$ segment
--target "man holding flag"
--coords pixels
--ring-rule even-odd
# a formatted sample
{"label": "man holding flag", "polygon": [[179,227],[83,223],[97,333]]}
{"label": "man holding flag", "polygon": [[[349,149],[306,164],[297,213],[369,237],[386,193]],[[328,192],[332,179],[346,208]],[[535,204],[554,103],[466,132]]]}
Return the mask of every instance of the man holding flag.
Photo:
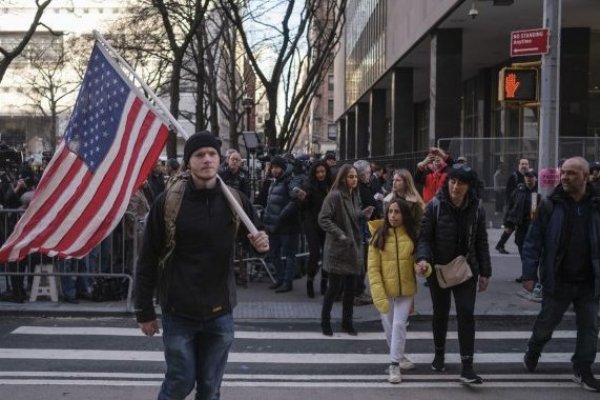
{"label": "man holding flag", "polygon": [[[169,207],[166,217],[163,207],[170,192],[163,193],[151,209],[137,273],[136,308],[138,321],[143,333],[149,336],[159,332],[153,305],[154,290],[158,287],[163,311],[164,340],[167,373],[158,399],[184,399],[197,382],[197,399],[218,399],[221,381],[233,335],[232,310],[236,303],[232,264],[232,251],[240,218],[249,231],[248,240],[259,253],[269,252],[268,236],[254,227],[247,213],[257,220],[248,199],[237,193],[235,197],[217,178],[220,144],[211,133],[194,134],[185,144],[184,163],[189,170],[176,207]],[[133,194],[144,181],[162,151],[168,135],[167,119],[181,134],[186,134],[159,100],[115,51],[95,32],[97,38],[77,100],[62,141],[46,169],[29,206],[0,250],[0,263],[18,261],[35,252],[63,258],[82,258],[112,232],[121,219]],[[128,69],[154,101],[153,105],[124,74],[120,66]],[[161,279],[156,278],[160,267]]]}
{"label": "man holding flag", "polygon": [[[183,167],[188,178],[179,177],[181,183],[173,183],[153,204],[148,217],[136,277],[135,303],[137,320],[143,333],[150,336],[159,332],[153,301],[156,288],[162,311],[163,338],[167,371],[158,399],[165,400],[184,399],[196,387],[196,399],[209,400],[219,399],[221,382],[234,334],[232,312],[236,302],[232,255],[239,223],[223,192],[225,185],[217,178],[220,156],[220,144],[210,132],[198,132],[185,141]],[[268,236],[263,232],[246,235],[251,244],[260,254],[269,250]],[[247,214],[258,220],[247,197],[239,192],[237,196]],[[177,196],[178,186],[182,192]]]}

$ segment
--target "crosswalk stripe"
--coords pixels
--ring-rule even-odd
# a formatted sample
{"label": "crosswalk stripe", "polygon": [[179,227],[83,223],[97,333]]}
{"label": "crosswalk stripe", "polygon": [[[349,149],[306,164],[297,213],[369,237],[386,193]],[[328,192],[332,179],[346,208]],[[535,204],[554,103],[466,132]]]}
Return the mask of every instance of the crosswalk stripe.
{"label": "crosswalk stripe", "polygon": [[[0,385],[17,385],[22,386],[37,385],[84,386],[124,386],[133,387],[137,386],[156,387],[161,385],[162,381],[99,380],[38,379],[0,379]],[[464,386],[458,382],[404,382],[399,385],[391,385],[382,378],[382,382],[319,382],[319,388],[374,388],[395,390],[408,389],[460,388]],[[491,388],[574,388],[579,386],[572,382],[486,382],[482,385],[477,385],[477,388],[483,390]],[[282,388],[315,388],[315,382],[288,382],[258,381],[252,382],[234,381],[223,381],[222,387]]]}
{"label": "crosswalk stripe", "polygon": [[[383,332],[359,332],[359,336],[351,337],[345,334],[337,333],[332,337],[326,337],[319,332],[295,331],[286,332],[268,331],[235,331],[235,337],[239,339],[274,340],[354,340],[365,341],[386,339]],[[58,335],[103,336],[140,337],[144,335],[136,328],[86,327],[55,327],[21,326],[12,331],[11,334],[34,335]],[[531,331],[481,331],[476,333],[476,339],[483,340],[522,340],[530,339]],[[417,331],[407,331],[407,340],[433,340],[432,332]],[[576,330],[563,330],[553,332],[553,339],[576,339]],[[452,340],[458,338],[456,331],[448,332],[447,338]]]}
{"label": "crosswalk stripe", "polygon": [[[0,359],[31,359],[54,360],[100,360],[123,361],[164,361],[163,353],[159,351],[128,351],[73,349],[39,349],[17,348],[0,348]],[[244,353],[234,352],[229,354],[229,362],[240,363],[310,364],[384,364],[389,361],[388,354],[308,353],[268,353],[262,352]],[[510,363],[521,363],[523,358],[523,352],[517,353],[476,353],[475,358],[477,363],[493,364]],[[542,354],[540,362],[557,363],[570,363],[571,353],[549,353]],[[431,362],[432,355],[428,353],[406,354],[414,363],[425,364]],[[460,363],[460,355],[456,353],[448,353],[446,357],[446,363],[456,364]]]}
{"label": "crosswalk stripe", "polygon": [[[260,381],[374,381],[379,381],[387,377],[384,373],[376,375],[365,375],[321,374],[316,375],[298,374],[226,374],[223,379],[231,381],[243,380]],[[74,371],[70,372],[42,371],[0,371],[0,377],[7,378],[78,378],[131,379],[162,379],[165,374],[157,373],[81,372]],[[573,374],[527,374],[485,374],[485,381],[492,381],[497,380],[524,381],[538,380],[553,381],[571,380]],[[407,380],[424,381],[437,381],[456,380],[456,375],[435,374],[415,375],[409,373],[402,376]]]}

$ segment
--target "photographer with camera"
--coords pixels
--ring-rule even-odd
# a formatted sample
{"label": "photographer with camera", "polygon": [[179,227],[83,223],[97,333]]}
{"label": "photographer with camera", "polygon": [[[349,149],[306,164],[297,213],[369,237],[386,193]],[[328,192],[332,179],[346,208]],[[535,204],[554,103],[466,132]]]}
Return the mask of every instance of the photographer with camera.
{"label": "photographer with camera", "polygon": [[417,170],[415,174],[415,182],[422,186],[422,194],[423,200],[427,203],[435,196],[438,190],[442,188],[447,176],[447,166],[453,164],[453,160],[441,149],[436,147],[431,147],[425,159],[417,164]]}
{"label": "photographer with camera", "polygon": [[[33,172],[29,164],[25,162],[18,169],[18,176],[16,180],[11,180],[11,170],[4,170],[2,176],[2,204],[5,208],[14,210],[26,208],[35,188],[36,183]],[[11,292],[4,295],[2,299],[8,301],[19,303],[23,303],[26,299],[25,282],[25,276],[10,276]],[[18,212],[11,212],[6,215],[6,223],[2,226],[6,228],[6,232],[2,232],[2,237],[5,238],[9,236],[14,228],[21,214]],[[9,262],[7,269],[10,272],[25,272],[27,262]]]}

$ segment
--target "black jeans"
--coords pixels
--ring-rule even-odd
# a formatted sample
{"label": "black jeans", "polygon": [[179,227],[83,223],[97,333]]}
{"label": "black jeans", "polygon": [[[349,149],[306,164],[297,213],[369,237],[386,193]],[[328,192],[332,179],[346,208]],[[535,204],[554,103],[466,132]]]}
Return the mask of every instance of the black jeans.
{"label": "black jeans", "polygon": [[476,293],[476,279],[474,278],[468,280],[459,285],[446,289],[441,288],[434,273],[428,278],[429,286],[433,307],[433,316],[432,325],[435,349],[443,349],[445,346],[451,302],[451,293],[454,297],[457,319],[458,337],[461,357],[472,357],[474,353],[475,325],[474,316],[474,312]]}
{"label": "black jeans", "polygon": [[[340,291],[342,287],[347,288],[355,288],[356,275],[342,275],[333,273],[329,273],[329,285],[323,301],[322,313],[321,318],[323,322],[329,322],[335,297]],[[351,323],[353,316],[353,309],[354,291],[345,289],[343,296],[343,304],[342,321],[346,323]]]}
{"label": "black jeans", "polygon": [[575,351],[571,360],[575,367],[582,368],[589,368],[595,361],[597,349],[599,297],[595,297],[594,284],[587,282],[582,283],[557,283],[553,295],[544,291],[541,310],[534,324],[532,335],[528,344],[529,351],[535,353],[541,353],[545,345],[551,338],[553,332],[572,302],[576,317],[577,335]]}
{"label": "black jeans", "polygon": [[[307,275],[310,280],[314,279],[319,270],[319,262],[322,257],[322,252],[325,240],[325,232],[321,229],[320,229],[316,223],[307,223],[305,225],[305,230],[309,253],[307,268]],[[327,279],[327,273],[323,270],[321,270],[321,275],[323,279]]]}

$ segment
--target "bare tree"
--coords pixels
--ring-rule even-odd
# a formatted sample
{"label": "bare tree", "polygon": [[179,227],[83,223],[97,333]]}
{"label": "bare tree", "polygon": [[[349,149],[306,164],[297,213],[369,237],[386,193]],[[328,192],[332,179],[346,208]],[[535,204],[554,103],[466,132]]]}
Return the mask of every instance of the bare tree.
{"label": "bare tree", "polygon": [[[23,77],[28,89],[23,92],[31,101],[33,106],[45,117],[49,117],[51,121],[50,143],[51,149],[55,148],[58,131],[58,115],[70,108],[70,104],[62,104],[64,100],[77,90],[80,81],[71,79],[70,66],[63,43],[62,38],[57,38],[50,46],[36,47],[28,51],[27,58],[31,67],[30,73]],[[76,58],[76,54],[68,50],[69,59]]]}
{"label": "bare tree", "polygon": [[195,107],[193,112],[182,112],[183,116],[195,125],[196,131],[206,130],[210,124],[211,132],[216,136],[220,135],[219,118],[217,104],[217,95],[218,85],[216,77],[217,66],[214,65],[215,56],[218,52],[222,29],[214,24],[214,15],[219,12],[214,8],[201,18],[200,24],[190,45],[188,54],[182,66],[183,73],[182,78],[183,87],[190,88],[194,95]]}
{"label": "bare tree", "polygon": [[217,15],[218,21],[214,21],[222,26],[220,30],[219,45],[215,52],[211,52],[209,65],[214,67],[213,76],[217,77],[216,81],[221,86],[215,91],[216,97],[216,104],[228,122],[230,147],[239,150],[239,138],[240,128],[243,124],[244,112],[242,104],[243,99],[248,92],[246,85],[254,78],[253,73],[243,52],[238,51],[239,42],[237,38],[237,33],[226,15],[227,10],[221,9]]}
{"label": "bare tree", "polygon": [[105,37],[110,40],[111,44],[136,72],[145,83],[159,96],[169,92],[170,77],[171,53],[162,28],[162,21],[157,12],[146,13],[143,19],[137,14],[132,18],[128,17],[117,21],[111,26],[110,34]]}
{"label": "bare tree", "polygon": [[[170,111],[173,117],[177,118],[179,114],[181,70],[190,43],[194,37],[212,0],[186,0],[178,1],[150,0],[150,4],[160,15],[165,33],[167,37],[172,56],[170,87]],[[176,132],[170,132],[167,144],[167,156],[174,159],[177,156],[176,137]]]}
{"label": "bare tree", "polygon": [[13,49],[7,49],[0,46],[0,55],[2,56],[0,60],[0,82],[1,82],[6,71],[13,60],[21,54],[33,36],[39,26],[43,26],[51,32],[53,31],[46,25],[41,22],[40,21],[45,10],[52,1],[53,0],[44,0],[46,1],[35,0],[37,9],[32,22],[27,31],[26,31],[21,39]]}
{"label": "bare tree", "polygon": [[[283,150],[289,150],[295,142],[295,138],[306,119],[311,99],[326,75],[327,71],[332,64],[340,37],[339,33],[344,23],[344,11],[348,0],[220,0],[223,7],[229,11],[228,16],[236,28],[249,61],[254,71],[264,87],[270,113],[265,123],[265,133],[269,145],[278,147]],[[285,109],[279,118],[280,130],[278,135],[276,121],[280,100],[283,100]],[[273,53],[272,65],[265,67],[263,58],[265,53]],[[281,11],[280,24],[274,24],[273,19],[273,11]],[[279,98],[280,90],[285,93],[284,100]]]}

